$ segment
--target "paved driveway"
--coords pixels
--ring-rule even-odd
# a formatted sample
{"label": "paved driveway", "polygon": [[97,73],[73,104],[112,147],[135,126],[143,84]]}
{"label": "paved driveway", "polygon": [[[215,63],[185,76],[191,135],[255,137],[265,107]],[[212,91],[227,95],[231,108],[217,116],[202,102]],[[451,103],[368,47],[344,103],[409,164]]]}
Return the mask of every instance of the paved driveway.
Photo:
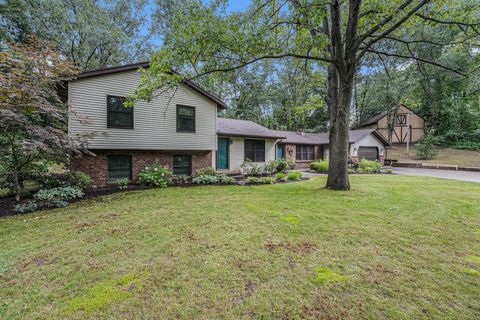
{"label": "paved driveway", "polygon": [[392,168],[394,173],[402,175],[417,176],[425,176],[441,178],[452,179],[464,181],[475,182],[480,183],[480,172],[461,171],[447,170],[424,169],[420,168],[399,168],[396,167]]}

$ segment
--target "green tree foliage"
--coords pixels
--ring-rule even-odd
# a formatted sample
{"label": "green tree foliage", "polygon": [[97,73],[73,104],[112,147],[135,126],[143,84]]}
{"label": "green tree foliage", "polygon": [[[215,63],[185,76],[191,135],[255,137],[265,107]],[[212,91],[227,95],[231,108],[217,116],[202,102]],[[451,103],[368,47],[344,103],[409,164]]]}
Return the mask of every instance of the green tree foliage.
{"label": "green tree foliage", "polygon": [[393,57],[373,60],[372,65],[381,64],[380,68],[359,76],[354,104],[357,124],[363,120],[375,114],[391,111],[400,102],[405,104],[427,119],[427,124],[432,130],[432,134],[443,139],[437,139],[438,142],[451,143],[455,146],[459,142],[478,139],[480,133],[476,134],[480,127],[480,92],[479,88],[480,64],[480,44],[476,37],[464,37],[461,31],[448,29],[443,26],[426,26],[422,31],[430,40],[421,44],[404,42],[397,45],[397,52],[412,52],[421,59],[437,61],[443,65],[461,72],[461,74],[420,61],[405,63],[404,59]]}
{"label": "green tree foliage", "polygon": [[62,86],[62,82],[74,76],[76,72],[72,64],[65,60],[64,56],[51,49],[49,43],[31,38],[27,45],[9,45],[6,50],[0,52],[0,167],[2,179],[2,188],[7,187],[15,191],[18,202],[26,181],[40,179],[47,169],[45,164],[51,161],[57,163],[67,163],[69,155],[79,154],[84,146],[86,136],[71,137],[67,133],[67,105],[62,101],[57,89]]}
{"label": "green tree foliage", "polygon": [[50,41],[56,44],[56,49],[64,54],[83,71],[103,67],[138,61],[149,57],[151,48],[148,35],[142,35],[140,29],[146,18],[143,11],[147,0],[120,0],[116,1],[80,0],[46,0],[42,1],[20,0],[5,0],[0,3],[0,38],[18,42],[28,41],[31,34],[35,34],[39,38]]}
{"label": "green tree foliage", "polygon": [[[137,91],[136,98],[149,100],[157,91],[165,91],[182,81],[200,78],[215,73],[229,72],[250,66],[260,61],[276,61],[288,58],[304,62],[306,69],[323,70],[327,75],[327,101],[330,129],[330,163],[327,187],[334,189],[350,189],[347,171],[348,159],[350,112],[355,77],[365,58],[371,55],[419,60],[413,53],[405,54],[388,45],[389,41],[404,40],[426,41],[417,30],[428,24],[442,24],[449,28],[460,28],[465,33],[478,24],[479,1],[469,0],[441,0],[437,1],[419,0],[372,1],[368,0],[331,1],[321,0],[314,1],[300,0],[283,1],[269,0],[257,0],[244,12],[227,14],[224,1],[211,1],[204,3],[193,0],[181,1],[169,0],[159,2],[167,4],[164,14],[171,15],[163,46],[154,57],[151,69],[143,74],[143,84]],[[439,67],[445,67],[434,61],[428,61]]]}

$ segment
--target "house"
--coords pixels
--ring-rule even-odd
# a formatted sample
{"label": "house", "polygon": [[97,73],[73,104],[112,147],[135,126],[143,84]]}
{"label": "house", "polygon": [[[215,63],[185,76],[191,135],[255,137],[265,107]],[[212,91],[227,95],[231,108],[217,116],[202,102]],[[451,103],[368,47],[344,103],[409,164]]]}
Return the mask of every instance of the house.
{"label": "house", "polygon": [[82,171],[90,175],[96,185],[106,185],[108,181],[124,178],[136,180],[140,171],[145,165],[158,160],[171,168],[175,174],[191,174],[202,168],[215,166],[215,153],[217,148],[216,129],[217,113],[226,108],[226,104],[219,99],[190,82],[181,84],[175,92],[166,92],[149,102],[139,101],[134,108],[123,108],[124,98],[132,94],[141,81],[138,69],[148,67],[148,63],[135,64],[81,73],[77,78],[68,83],[69,118],[68,130],[71,135],[87,132],[91,132],[95,135],[89,140],[89,149],[97,155],[78,159],[72,159],[71,164],[72,169]]}
{"label": "house", "polygon": [[[123,103],[126,97],[133,94],[140,81],[139,68],[148,68],[148,63],[135,64],[91,71],[82,73],[68,84],[69,120],[69,134],[73,136],[84,133],[92,133],[88,147],[95,155],[71,160],[71,169],[82,171],[90,175],[96,185],[101,186],[122,178],[137,180],[139,173],[145,165],[157,161],[169,167],[175,175],[191,175],[202,168],[211,167],[225,171],[238,171],[242,163],[247,159],[261,165],[280,158],[292,159],[301,168],[315,159],[328,159],[328,134],[323,133],[319,134],[271,130],[251,121],[219,118],[216,115],[227,107],[223,101],[190,82],[183,83],[175,90],[164,92],[154,98],[151,102],[141,101],[137,102],[134,108],[124,108]],[[387,141],[374,129],[350,131],[350,157],[383,160]]]}
{"label": "house", "polygon": [[375,116],[361,123],[359,127],[363,129],[368,128],[374,128],[391,143],[405,143],[408,141],[411,143],[415,143],[421,139],[422,139],[425,134],[425,120],[413,111],[401,103],[397,108],[394,114],[393,125],[393,131],[389,127],[390,119],[391,119],[387,112]]}
{"label": "house", "polygon": [[[290,131],[282,131],[286,137],[277,143],[277,158],[283,158],[295,162],[296,167],[307,167],[313,161],[317,159],[329,159],[329,137],[328,133],[309,133]],[[386,153],[386,146],[390,145],[388,141],[375,129],[363,129],[361,130],[351,130],[349,133],[349,156],[353,159],[359,160],[364,159],[375,161],[377,160],[383,163]]]}

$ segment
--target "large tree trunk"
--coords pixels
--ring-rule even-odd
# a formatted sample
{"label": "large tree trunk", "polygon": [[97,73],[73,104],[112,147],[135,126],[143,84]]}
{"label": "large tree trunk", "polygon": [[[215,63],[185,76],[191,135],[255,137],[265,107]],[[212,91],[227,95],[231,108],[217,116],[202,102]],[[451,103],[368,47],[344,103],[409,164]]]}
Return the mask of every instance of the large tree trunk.
{"label": "large tree trunk", "polygon": [[349,140],[350,109],[353,91],[353,78],[345,75],[340,75],[334,66],[329,68],[328,87],[329,112],[330,118],[329,143],[329,166],[328,177],[326,187],[335,190],[349,190],[350,186],[348,174]]}

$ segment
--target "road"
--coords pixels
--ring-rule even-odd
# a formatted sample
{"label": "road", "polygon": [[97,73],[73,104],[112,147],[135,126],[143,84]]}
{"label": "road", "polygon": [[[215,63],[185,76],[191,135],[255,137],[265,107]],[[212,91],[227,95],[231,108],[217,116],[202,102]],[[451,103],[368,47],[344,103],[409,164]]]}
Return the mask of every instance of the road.
{"label": "road", "polygon": [[473,182],[480,183],[480,172],[461,171],[447,170],[424,169],[420,168],[401,168],[396,167],[392,168],[394,173],[402,175],[415,176],[424,176],[442,178]]}

